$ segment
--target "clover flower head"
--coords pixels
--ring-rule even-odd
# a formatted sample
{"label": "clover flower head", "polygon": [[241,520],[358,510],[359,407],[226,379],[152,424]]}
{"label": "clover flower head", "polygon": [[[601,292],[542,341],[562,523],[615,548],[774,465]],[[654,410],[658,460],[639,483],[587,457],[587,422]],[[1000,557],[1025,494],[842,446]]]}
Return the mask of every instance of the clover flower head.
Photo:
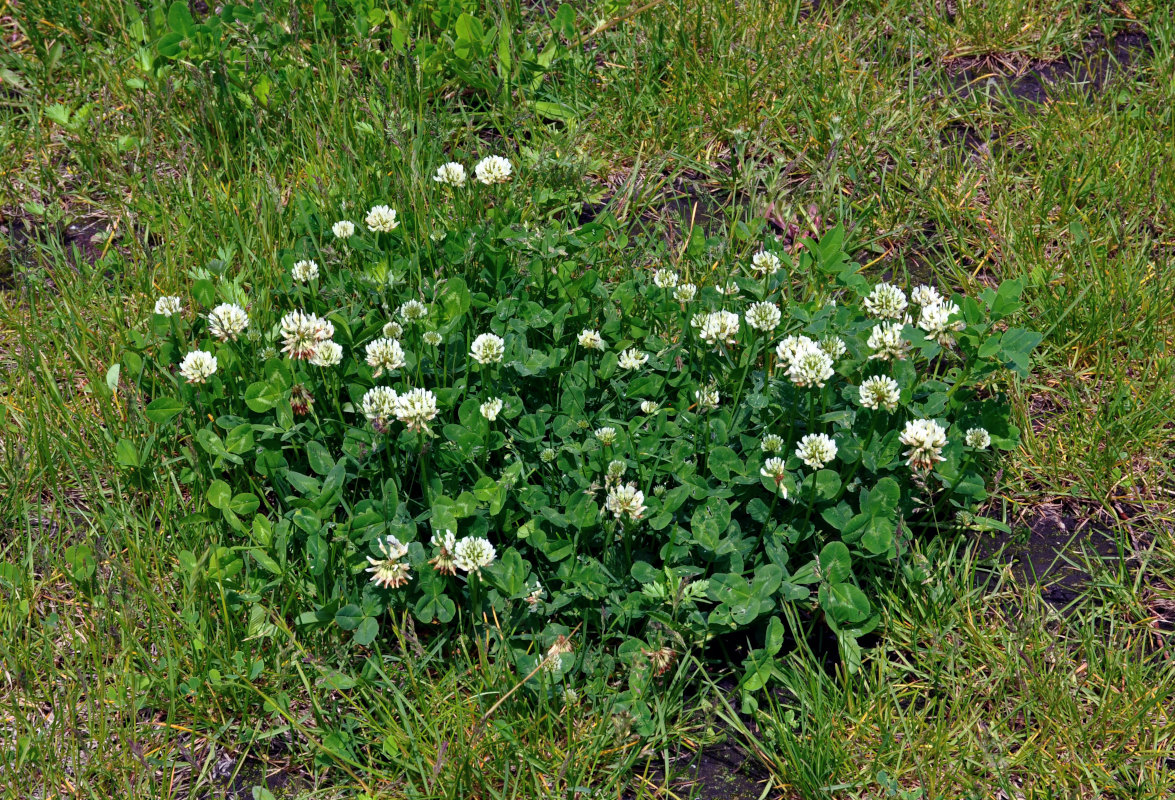
{"label": "clover flower head", "polygon": [[821,469],[835,458],[838,450],[835,441],[825,434],[807,434],[802,438],[795,451],[796,456],[808,466],[813,469]]}
{"label": "clover flower head", "polygon": [[899,441],[910,448],[903,454],[907,459],[907,465],[912,469],[920,471],[930,471],[936,463],[946,460],[941,454],[947,442],[945,429],[934,420],[924,419],[916,419],[906,423]]}
{"label": "clover flower head", "polygon": [[404,423],[410,431],[430,433],[428,422],[435,418],[438,412],[436,398],[432,391],[421,388],[417,388],[400,395],[396,402],[395,413],[400,422]]}
{"label": "clover flower head", "polygon": [[476,573],[480,575],[482,569],[492,564],[496,557],[496,551],[492,544],[486,538],[469,536],[457,542],[453,551],[453,561],[458,568],[468,573]]}
{"label": "clover flower head", "polygon": [[720,294],[726,296],[733,296],[739,294],[740,290],[737,284],[733,281],[729,281],[724,285],[717,285],[713,288]]}
{"label": "clover flower head", "polygon": [[437,331],[431,330],[425,332],[422,337],[425,344],[433,347],[437,347],[442,343],[443,339],[442,335]]}
{"label": "clover flower head", "polygon": [[300,260],[295,262],[291,269],[291,276],[296,283],[307,283],[319,277],[319,268],[316,262],[312,260]]}
{"label": "clover flower head", "polygon": [[369,230],[378,233],[385,233],[393,231],[400,224],[395,210],[386,205],[374,205],[365,217],[365,223]]}
{"label": "clover flower head", "polygon": [[834,373],[832,358],[820,346],[809,339],[792,356],[787,370],[787,374],[794,384],[800,387],[814,386],[822,389],[826,382]]}
{"label": "clover flower head", "polygon": [[481,365],[501,362],[504,355],[504,339],[492,333],[483,333],[474,340],[471,346],[470,356]]}
{"label": "clover flower head", "polygon": [[903,322],[884,322],[875,326],[867,339],[867,346],[874,351],[869,358],[884,360],[903,360],[908,354],[910,344],[902,336]]}
{"label": "clover flower head", "polygon": [[291,388],[291,395],[290,399],[291,409],[296,416],[306,416],[312,411],[315,400],[309,389],[303,383],[296,383]]}
{"label": "clover flower head", "polygon": [[594,430],[593,434],[604,446],[609,446],[615,443],[617,438],[617,433],[615,428],[610,426],[603,426]]}
{"label": "clover flower head", "polygon": [[657,413],[661,407],[657,401],[649,400],[643,400],[640,404],[640,409],[643,414],[650,415]]}
{"label": "clover flower head", "polygon": [[188,383],[202,384],[217,371],[217,360],[209,351],[195,350],[187,353],[181,361],[179,367],[180,374]]}
{"label": "clover flower head", "polygon": [[785,444],[784,440],[781,436],[774,434],[767,434],[761,440],[760,445],[762,452],[777,453],[781,451]]}
{"label": "clover flower head", "polygon": [[170,317],[174,314],[179,314],[183,311],[182,300],[179,296],[161,296],[157,300],[154,306],[154,313],[161,316]]}
{"label": "clover flower head", "polygon": [[699,337],[710,346],[716,349],[720,346],[730,346],[734,344],[740,325],[740,317],[736,314],[725,310],[721,310],[707,314],[702,317],[699,333]]}
{"label": "clover flower head", "polygon": [[238,304],[224,303],[215,307],[208,315],[209,331],[212,336],[220,341],[234,340],[248,327],[249,319],[247,314]]}
{"label": "clover flower head", "polygon": [[706,411],[716,409],[720,402],[720,395],[717,387],[714,383],[707,386],[698,388],[695,392],[695,396],[699,410]]}
{"label": "clover flower head", "polygon": [[356,229],[354,223],[348,220],[341,220],[336,222],[332,226],[332,234],[339,239],[348,239],[355,234]]}
{"label": "clover flower head", "polygon": [[615,459],[608,463],[605,475],[605,484],[610,487],[617,485],[627,470],[627,465],[623,460]]}
{"label": "clover flower head", "polygon": [[897,409],[900,393],[899,386],[893,378],[886,376],[872,376],[864,381],[859,389],[859,400],[863,407],[875,410],[882,408],[891,413]]}
{"label": "clover flower head", "polygon": [[538,606],[542,599],[544,594],[544,590],[540,583],[536,581],[535,585],[530,593],[524,598],[529,607],[530,612],[536,611]]}
{"label": "clover flower head", "polygon": [[379,378],[385,371],[392,371],[402,369],[406,364],[405,354],[401,345],[397,340],[385,337],[377,339],[367,344],[365,350],[366,363],[374,370],[373,377]]}
{"label": "clover flower head", "polygon": [[752,256],[752,265],[753,271],[761,277],[766,277],[774,274],[781,269],[782,263],[778,256],[768,251],[759,251]]}
{"label": "clover flower head", "polygon": [[830,335],[822,338],[819,342],[819,346],[828,356],[834,360],[844,355],[847,351],[847,344],[839,337],[834,335]]}
{"label": "clover flower head", "polygon": [[510,161],[501,156],[493,155],[483,159],[476,164],[474,170],[476,178],[480,183],[487,185],[506,182],[510,180],[513,169]]}
{"label": "clover flower head", "polygon": [[965,442],[967,446],[977,449],[987,449],[991,444],[991,438],[989,433],[985,428],[976,428],[968,429],[965,434]]}
{"label": "clover flower head", "polygon": [[386,432],[391,419],[396,416],[396,409],[399,397],[397,392],[390,387],[376,386],[366,392],[363,397],[361,403],[364,416],[380,432]]}
{"label": "clover flower head", "polygon": [[379,558],[368,556],[367,559],[370,565],[366,571],[371,573],[371,581],[377,585],[389,589],[400,588],[408,582],[411,566],[401,561],[408,552],[408,548],[394,536],[390,535],[378,541]]}
{"label": "clover flower head", "polygon": [[617,484],[608,491],[605,501],[605,507],[617,520],[625,516],[633,520],[639,520],[646,510],[644,494],[632,483],[622,484]]}
{"label": "clover flower head", "polygon": [[687,303],[693,300],[697,293],[697,286],[692,283],[687,282],[676,287],[673,295],[675,300],[682,303]]}
{"label": "clover flower head", "polygon": [[308,360],[315,354],[320,343],[334,337],[334,327],[331,322],[314,314],[298,310],[287,313],[281,320],[280,331],[283,341],[282,351],[292,360]]}
{"label": "clover flower head", "polygon": [[465,186],[467,178],[466,171],[463,165],[457,162],[447,162],[437,168],[436,173],[432,180],[440,184],[456,188],[460,188]]}
{"label": "clover flower head", "polygon": [[907,298],[900,288],[888,283],[880,283],[874,287],[870,294],[864,300],[864,306],[871,315],[878,318],[884,318],[901,319],[908,305]]}
{"label": "clover flower head", "polygon": [[494,421],[500,413],[503,407],[503,400],[500,398],[493,398],[480,404],[480,412],[484,418],[490,421]]}
{"label": "clover flower head", "polygon": [[952,302],[942,302],[937,304],[924,306],[921,310],[917,323],[918,327],[922,329],[929,338],[933,338],[946,348],[954,344],[954,338],[951,334],[963,329],[964,325],[963,321],[957,318],[959,313],[959,306]]}
{"label": "clover flower head", "polygon": [[679,276],[677,272],[673,270],[665,268],[656,269],[653,275],[653,281],[656,287],[663,289],[672,289],[678,286],[679,280]]}
{"label": "clover flower head", "polygon": [[407,301],[400,306],[399,311],[400,316],[407,322],[411,323],[425,318],[428,314],[428,307],[419,301],[414,299]]}
{"label": "clover flower head", "polygon": [[776,350],[777,359],[782,363],[789,363],[795,359],[802,351],[812,348],[816,345],[809,337],[801,335],[790,335],[778,344]]}
{"label": "clover flower head", "polygon": [[343,351],[342,346],[332,340],[328,340],[318,344],[313,355],[309,359],[309,364],[319,367],[330,367],[338,365],[342,361]]}
{"label": "clover flower head", "polygon": [[598,331],[591,329],[584,329],[578,336],[578,344],[586,349],[593,350],[604,350],[607,346]]}
{"label": "clover flower head", "polygon": [[940,304],[943,299],[938,290],[926,284],[922,284],[914,288],[911,293],[911,298],[912,302],[920,306],[931,306]]}
{"label": "clover flower head", "polygon": [[774,331],[781,319],[781,312],[778,306],[772,303],[764,301],[754,303],[748,307],[745,317],[749,326],[754,329],[768,333]]}
{"label": "clover flower head", "polygon": [[383,338],[398,339],[402,337],[404,330],[402,325],[394,321],[390,321],[383,326],[381,331]]}
{"label": "clover flower head", "polygon": [[278,352],[276,348],[268,344],[267,346],[263,347],[259,353],[259,357],[262,361],[266,361],[270,359],[278,357]]}
{"label": "clover flower head", "polygon": [[631,370],[639,369],[647,363],[649,356],[638,350],[631,348],[622,352],[618,360],[618,364],[622,369]]}
{"label": "clover flower head", "polygon": [[760,471],[762,476],[770,479],[775,482],[777,490],[785,500],[788,495],[787,489],[783,482],[787,475],[784,459],[779,457],[771,457],[766,460],[763,467]]}
{"label": "clover flower head", "polygon": [[454,533],[450,530],[446,530],[442,533],[434,533],[431,542],[438,552],[429,562],[437,572],[455,576],[456,568],[454,557],[457,541]]}
{"label": "clover flower head", "polygon": [[544,463],[550,463],[554,461],[558,453],[552,448],[548,447],[539,452],[540,460]]}

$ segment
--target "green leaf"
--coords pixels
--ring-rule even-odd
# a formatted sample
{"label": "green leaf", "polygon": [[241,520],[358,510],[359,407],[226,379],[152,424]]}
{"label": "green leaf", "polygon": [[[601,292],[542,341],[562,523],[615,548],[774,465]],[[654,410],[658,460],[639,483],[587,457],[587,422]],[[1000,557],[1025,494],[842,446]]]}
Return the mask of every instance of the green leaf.
{"label": "green leaf", "polygon": [[225,447],[230,453],[243,454],[252,449],[254,445],[253,425],[246,423],[236,426],[227,433],[225,439]]}
{"label": "green leaf", "polygon": [[378,634],[379,628],[377,619],[373,617],[364,617],[355,630],[353,637],[354,643],[363,646],[367,646],[371,644]]}
{"label": "green leaf", "polygon": [[145,407],[145,416],[150,422],[161,425],[168,422],[184,410],[185,404],[176,399],[163,397],[155,399]]}
{"label": "green leaf", "polygon": [[182,0],[176,0],[169,8],[167,14],[168,24],[171,30],[185,37],[190,37],[195,30],[195,23],[187,4]]}
{"label": "green leaf", "polygon": [[130,440],[125,438],[120,438],[115,447],[115,458],[117,463],[124,468],[137,468],[142,466],[141,458],[138,450]]}
{"label": "green leaf", "polygon": [[70,575],[75,581],[80,582],[88,580],[96,572],[96,560],[92,547],[83,544],[66,547],[62,556],[69,567]]}
{"label": "green leaf", "polygon": [[230,486],[225,482],[221,480],[215,480],[210,485],[206,492],[206,499],[210,506],[222,510],[229,508],[232,497],[232,492]]}
{"label": "green leaf", "polygon": [[258,509],[260,502],[257,496],[251,493],[241,493],[233,496],[226,509],[236,514],[242,516],[247,516],[254,513]]}
{"label": "green leaf", "polygon": [[331,456],[326,447],[316,440],[309,440],[306,445],[308,461],[311,468],[317,475],[327,475],[335,465],[335,461]]}
{"label": "green leaf", "polygon": [[349,604],[338,610],[335,616],[335,622],[341,628],[349,631],[356,630],[364,618],[362,613],[358,606],[354,604]]}
{"label": "green leaf", "polygon": [[819,566],[823,580],[832,583],[840,583],[852,575],[851,562],[851,556],[847,546],[842,542],[830,542],[821,551],[819,558]]}
{"label": "green leaf", "polygon": [[277,575],[282,574],[282,569],[278,562],[268,554],[261,550],[256,548],[251,548],[248,552],[257,563],[263,568],[272,574]]}
{"label": "green leaf", "polygon": [[280,402],[283,392],[280,387],[266,381],[257,381],[248,386],[245,393],[245,401],[247,406],[256,413],[263,413],[273,408]]}

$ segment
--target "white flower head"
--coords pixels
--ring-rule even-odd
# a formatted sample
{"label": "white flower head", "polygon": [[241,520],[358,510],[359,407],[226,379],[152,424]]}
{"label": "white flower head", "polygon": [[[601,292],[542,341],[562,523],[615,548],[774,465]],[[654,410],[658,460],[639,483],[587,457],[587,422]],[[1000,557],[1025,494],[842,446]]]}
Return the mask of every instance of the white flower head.
{"label": "white flower head", "polygon": [[901,319],[908,305],[907,298],[900,288],[888,283],[881,283],[874,287],[869,296],[864,299],[864,306],[871,315],[878,318],[884,318]]}
{"label": "white flower head", "polygon": [[209,331],[211,335],[220,341],[235,340],[248,327],[249,321],[247,313],[238,304],[224,303],[215,307],[208,315]]}
{"label": "white flower head", "polygon": [[782,263],[778,256],[768,251],[759,251],[752,256],[752,267],[754,272],[761,277],[766,277],[774,274],[781,269]]}
{"label": "white flower head", "polygon": [[706,411],[716,409],[720,402],[720,395],[717,387],[714,383],[707,386],[698,388],[695,392],[695,396],[699,410]]}
{"label": "white flower head", "polygon": [[803,351],[816,345],[809,337],[801,335],[792,335],[787,337],[777,345],[776,352],[777,359],[782,363],[789,363],[793,360]]}
{"label": "white flower head", "polygon": [[435,347],[439,346],[443,340],[443,336],[437,331],[431,330],[425,332],[422,337],[424,343],[430,346]]}
{"label": "white flower head", "polygon": [[649,400],[643,400],[640,404],[640,409],[643,414],[650,415],[657,413],[661,407],[657,401]]}
{"label": "white flower head", "polygon": [[396,417],[396,409],[399,397],[396,391],[389,387],[377,386],[366,392],[362,399],[362,407],[365,418],[380,432],[386,432],[392,418]]}
{"label": "white flower head", "polygon": [[440,184],[456,188],[460,188],[465,186],[467,178],[464,166],[457,162],[448,162],[438,167],[433,180]]}
{"label": "white flower head", "polygon": [[847,351],[847,344],[839,337],[834,335],[830,335],[822,338],[819,342],[820,348],[834,360],[844,355]]}
{"label": "white flower head", "polygon": [[162,296],[157,299],[154,308],[154,313],[161,316],[170,317],[174,314],[179,314],[183,311],[182,300],[179,296]]}
{"label": "white flower head", "polygon": [[404,329],[398,322],[390,321],[384,325],[381,332],[384,338],[398,339],[402,337]]}
{"label": "white flower head", "polygon": [[331,339],[334,334],[334,327],[331,322],[314,314],[298,310],[287,313],[281,320],[280,331],[283,338],[282,351],[292,360],[308,360],[313,356],[321,342]]}
{"label": "white flower head", "polygon": [[607,346],[598,331],[591,329],[584,329],[578,336],[578,344],[586,349],[593,350],[604,350]]}
{"label": "white flower head", "polygon": [[428,422],[435,418],[438,412],[436,398],[431,390],[417,388],[400,395],[397,399],[395,409],[396,416],[410,431],[430,433]]}
{"label": "white flower head", "polygon": [[483,333],[474,340],[471,346],[470,356],[481,365],[501,362],[504,355],[504,339],[492,333]]}
{"label": "white flower head", "polygon": [[365,352],[366,362],[374,371],[372,376],[378,378],[386,371],[392,371],[402,369],[406,364],[405,354],[400,344],[397,340],[389,338],[379,338],[366,345]]}
{"label": "white flower head", "polygon": [[309,362],[312,365],[323,368],[335,366],[342,362],[343,350],[341,345],[331,340],[327,340],[318,344],[314,354],[310,357]]}
{"label": "white flower head", "polygon": [[958,319],[959,311],[958,305],[952,302],[943,302],[938,304],[924,306],[921,310],[917,323],[918,327],[922,329],[929,338],[934,338],[941,346],[950,347],[954,342],[953,332],[958,332],[965,326],[962,320]]}
{"label": "white flower head", "polygon": [[348,239],[355,234],[356,229],[354,223],[348,220],[341,220],[334,223],[331,230],[334,236],[339,239]]}
{"label": "white flower head", "polygon": [[456,569],[456,564],[454,559],[457,541],[455,534],[450,530],[446,530],[442,533],[434,533],[431,543],[437,550],[437,554],[429,562],[439,572],[443,574],[455,575]]}
{"label": "white flower head", "polygon": [[500,398],[493,398],[480,404],[480,412],[484,418],[490,421],[494,421],[500,413],[503,407],[503,400]]}
{"label": "white flower head", "polygon": [[645,495],[632,483],[615,486],[609,490],[605,500],[605,507],[615,518],[619,519],[626,516],[633,520],[639,520],[647,509],[644,503]]}
{"label": "white flower head", "polygon": [[622,352],[618,359],[618,364],[622,369],[629,370],[636,370],[641,368],[647,363],[649,356],[633,347]]}
{"label": "white flower head", "polygon": [[400,224],[395,210],[386,205],[375,205],[370,210],[366,216],[365,223],[369,230],[378,233],[385,233],[393,231]]}
{"label": "white flower head", "polygon": [[496,551],[492,544],[486,538],[469,536],[462,539],[455,544],[453,552],[453,559],[456,566],[467,573],[476,573],[480,575],[482,569],[492,564],[496,557]]}
{"label": "white flower head", "polygon": [[787,475],[784,459],[777,457],[771,457],[766,460],[761,471],[761,475],[774,481],[776,485],[777,490],[785,500],[788,495],[787,489],[783,482]]}
{"label": "white flower head", "polygon": [[967,430],[965,436],[965,442],[967,446],[977,449],[987,449],[991,444],[991,438],[989,433],[985,428],[972,428]]}
{"label": "white flower head", "polygon": [[729,281],[724,285],[717,285],[714,287],[716,292],[725,296],[733,296],[739,294],[740,290],[737,284],[733,281]]}
{"label": "white flower head", "polygon": [[366,571],[371,573],[371,581],[377,585],[389,589],[399,588],[407,583],[410,572],[410,565],[401,561],[408,552],[408,548],[394,536],[390,535],[379,540],[378,549],[380,557],[376,558],[370,556],[366,557],[370,565]]}
{"label": "white flower head", "polygon": [[319,277],[319,268],[316,262],[312,260],[300,260],[295,262],[291,269],[291,276],[296,283],[307,283]]}
{"label": "white flower head", "polygon": [[593,434],[604,446],[609,446],[615,443],[617,439],[617,433],[615,428],[610,426],[603,426],[594,430]]}
{"label": "white flower head", "polygon": [[891,413],[895,411],[899,402],[900,392],[899,386],[895,380],[887,376],[872,376],[864,381],[859,389],[859,400],[863,407],[875,410],[882,408]]}
{"label": "white flower head", "polygon": [[658,288],[665,289],[672,289],[678,286],[679,280],[679,276],[677,272],[673,270],[665,268],[656,269],[653,275],[653,282]]}
{"label": "white flower head", "polygon": [[745,317],[749,326],[754,329],[768,333],[772,332],[779,324],[781,320],[781,312],[778,306],[772,303],[764,301],[754,303],[748,307]]}
{"label": "white flower head", "polygon": [[781,436],[774,434],[767,434],[761,440],[760,444],[762,452],[777,453],[783,449],[785,442]]}
{"label": "white flower head", "polygon": [[916,287],[911,293],[911,300],[916,304],[920,306],[931,306],[940,304],[943,298],[936,288],[924,284]]}
{"label": "white flower head", "polygon": [[217,360],[209,351],[195,350],[186,354],[180,363],[179,370],[182,377],[189,383],[202,384],[217,371]]}
{"label": "white flower head", "polygon": [[557,452],[553,448],[547,447],[540,451],[539,458],[544,463],[550,463],[554,461],[557,456]]}
{"label": "white flower head", "polygon": [[899,360],[906,358],[910,345],[902,336],[903,322],[888,322],[876,325],[868,337],[867,346],[874,352],[870,355],[870,359]]}
{"label": "white flower head", "polygon": [[692,283],[687,282],[680,285],[676,288],[673,295],[675,300],[682,303],[687,303],[693,300],[697,293],[697,286]]}
{"label": "white flower head", "polygon": [[415,322],[424,319],[428,314],[428,307],[419,301],[414,299],[407,301],[400,306],[399,311],[400,316],[407,322]]}
{"label": "white flower head", "polygon": [[510,180],[513,169],[510,161],[501,156],[493,155],[483,159],[476,164],[474,169],[476,178],[480,183],[487,185],[506,182]]}
{"label": "white flower head", "polygon": [[803,387],[814,386],[821,389],[827,380],[834,374],[833,360],[820,346],[808,339],[792,354],[787,371],[789,377],[796,386]]}
{"label": "white flower head", "polygon": [[721,310],[702,315],[699,330],[699,337],[710,346],[716,349],[720,346],[730,346],[734,344],[740,325],[740,317],[736,314],[725,310]]}
{"label": "white flower head", "polygon": [[627,465],[623,460],[615,459],[610,461],[606,469],[605,479],[606,485],[610,487],[617,485],[627,470]]}
{"label": "white flower head", "polygon": [[903,454],[907,459],[907,465],[913,470],[926,471],[933,469],[935,463],[945,460],[941,453],[947,442],[945,429],[934,420],[918,419],[907,422],[900,437],[900,442],[910,448]]}
{"label": "white flower head", "polygon": [[835,441],[825,434],[807,434],[802,438],[795,451],[796,456],[808,466],[813,469],[821,469],[835,458],[838,450]]}

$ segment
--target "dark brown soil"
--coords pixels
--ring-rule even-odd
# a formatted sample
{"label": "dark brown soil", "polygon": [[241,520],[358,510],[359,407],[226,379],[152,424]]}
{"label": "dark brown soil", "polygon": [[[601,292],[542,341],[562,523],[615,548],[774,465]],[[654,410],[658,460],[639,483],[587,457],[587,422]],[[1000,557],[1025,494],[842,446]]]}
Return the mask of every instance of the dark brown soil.
{"label": "dark brown soil", "polygon": [[[684,752],[674,759],[674,774],[667,787],[675,796],[692,800],[758,800],[764,796],[768,778],[767,772],[740,748],[728,742],[721,742],[707,747],[699,752]],[[648,778],[656,783],[665,779],[660,766],[650,765]],[[626,800],[638,796],[633,789],[625,795]],[[777,792],[766,796],[772,798],[783,797]]]}

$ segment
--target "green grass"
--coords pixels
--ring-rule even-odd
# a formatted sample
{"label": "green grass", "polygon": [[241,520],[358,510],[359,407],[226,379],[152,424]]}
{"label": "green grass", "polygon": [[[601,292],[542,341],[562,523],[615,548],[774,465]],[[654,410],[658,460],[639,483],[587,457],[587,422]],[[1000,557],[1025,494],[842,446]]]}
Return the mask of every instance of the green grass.
{"label": "green grass", "polygon": [[[1175,24],[1163,2],[852,0],[841,2],[582,4],[571,58],[536,91],[515,82],[508,93],[467,91],[459,76],[438,89],[397,58],[356,51],[304,24],[292,59],[315,70],[274,114],[216,102],[206,84],[181,88],[182,66],[159,82],[143,74],[130,5],[0,2],[0,365],[0,631],[0,783],[11,796],[197,797],[277,776],[278,796],[568,798],[589,784],[597,797],[662,796],[676,748],[707,744],[727,729],[760,759],[783,796],[886,797],[921,788],[924,797],[1160,797],[1172,791],[1175,675],[1165,644],[1175,620],[1173,341],[1175,161],[1171,158]],[[494,658],[494,641],[417,653],[410,637],[362,654],[336,638],[292,635],[285,608],[249,621],[228,614],[208,560],[186,567],[181,551],[206,559],[212,543],[234,544],[224,531],[177,524],[190,509],[178,459],[136,484],[114,465],[118,438],[148,436],[134,385],[111,374],[125,329],[140,326],[156,296],[185,284],[187,271],[219,257],[264,283],[301,197],[360,203],[427,175],[446,151],[471,147],[482,137],[502,137],[531,168],[608,204],[625,224],[662,235],[671,255],[693,223],[720,229],[759,214],[806,232],[843,221],[861,261],[877,273],[930,277],[971,292],[1003,277],[1025,279],[1031,324],[1046,334],[1032,377],[1015,390],[1025,443],[1006,466],[992,513],[1021,524],[1051,500],[1114,529],[1129,557],[1118,569],[1096,569],[1089,590],[1061,615],[1008,575],[987,591],[976,590],[972,563],[934,548],[928,585],[894,584],[880,643],[858,676],[823,675],[803,650],[794,656],[783,693],[753,721],[735,714],[687,661],[659,698],[660,728],[650,740],[637,739],[607,705],[555,706],[511,690],[522,679]],[[1095,36],[1145,31],[1151,53],[1094,88],[1056,86],[1042,107],[1015,98],[1010,80],[1042,61],[1078,56]],[[540,50],[549,37],[541,5],[501,3],[486,10]],[[523,100],[560,101],[574,115],[551,123]],[[76,544],[95,550],[94,575],[77,580]]]}

